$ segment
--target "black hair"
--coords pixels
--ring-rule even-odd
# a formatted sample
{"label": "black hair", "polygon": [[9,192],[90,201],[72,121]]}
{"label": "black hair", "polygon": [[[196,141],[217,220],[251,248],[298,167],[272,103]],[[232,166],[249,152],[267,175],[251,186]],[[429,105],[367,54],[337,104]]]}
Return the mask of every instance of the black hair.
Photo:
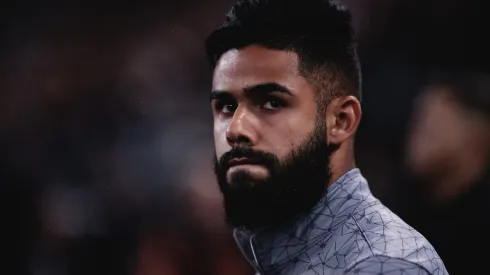
{"label": "black hair", "polygon": [[270,49],[289,51],[296,53],[300,61],[300,73],[314,85],[323,104],[327,103],[333,97],[341,95],[352,95],[361,100],[361,92],[360,67],[355,42],[350,12],[341,4],[326,0],[238,0],[228,13],[224,21],[206,40],[206,50],[208,58],[213,68],[221,56],[226,52],[233,49],[240,49],[252,45],[258,45]]}

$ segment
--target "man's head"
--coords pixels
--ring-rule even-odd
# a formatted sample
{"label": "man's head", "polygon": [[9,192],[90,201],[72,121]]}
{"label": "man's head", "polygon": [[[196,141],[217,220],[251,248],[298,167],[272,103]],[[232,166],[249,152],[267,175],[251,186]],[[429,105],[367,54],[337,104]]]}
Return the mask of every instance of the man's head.
{"label": "man's head", "polygon": [[354,42],[349,12],[339,6],[323,0],[241,0],[234,5],[223,24],[211,34],[207,41],[207,53],[214,70],[211,99],[214,117],[215,161],[215,170],[224,199],[228,222],[235,226],[242,226],[253,229],[278,225],[313,206],[324,193],[331,178],[346,168],[352,160],[352,139],[360,120],[360,71]]}
{"label": "man's head", "polygon": [[490,98],[488,94],[490,87],[490,74],[460,70],[447,70],[447,69],[431,76],[428,84],[416,102],[414,115],[412,119],[407,149],[407,162],[413,174],[418,177],[434,183],[429,188],[438,196],[451,196],[473,182],[470,177],[479,175],[490,158]]}

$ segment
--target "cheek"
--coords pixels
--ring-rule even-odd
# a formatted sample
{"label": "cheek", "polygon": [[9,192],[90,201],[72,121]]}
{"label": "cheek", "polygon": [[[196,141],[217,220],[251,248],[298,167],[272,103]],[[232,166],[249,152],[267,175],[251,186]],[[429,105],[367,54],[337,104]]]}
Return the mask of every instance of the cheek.
{"label": "cheek", "polygon": [[314,130],[316,125],[315,123],[308,123],[313,120],[310,118],[304,118],[297,121],[295,119],[288,121],[282,120],[281,122],[277,122],[266,128],[262,128],[262,136],[267,138],[272,149],[271,151],[278,157],[282,159],[292,152],[292,150],[299,147],[311,134]]}
{"label": "cheek", "polygon": [[436,123],[421,125],[419,127],[414,133],[410,141],[410,149],[409,154],[412,164],[420,167],[436,165],[441,161],[457,157],[460,150],[464,147],[465,139],[465,135],[458,128],[454,120],[450,123]]}
{"label": "cheek", "polygon": [[436,154],[444,148],[443,144],[447,135],[448,125],[444,121],[445,116],[443,111],[438,104],[431,109],[428,105],[423,104],[414,117],[412,127],[412,131],[410,141],[410,154],[417,159],[423,159],[427,158],[431,155]]}
{"label": "cheek", "polygon": [[410,151],[409,153],[415,161],[420,162],[425,162],[426,159],[433,155],[435,155],[442,151],[444,147],[444,140],[443,138],[445,130],[444,127],[438,127],[442,125],[435,123],[430,123],[429,119],[425,118],[417,120],[411,137],[410,142]]}
{"label": "cheek", "polygon": [[218,158],[230,149],[230,147],[227,142],[226,139],[226,134],[227,124],[222,122],[216,122],[215,120],[214,127],[214,137],[215,151],[216,155]]}

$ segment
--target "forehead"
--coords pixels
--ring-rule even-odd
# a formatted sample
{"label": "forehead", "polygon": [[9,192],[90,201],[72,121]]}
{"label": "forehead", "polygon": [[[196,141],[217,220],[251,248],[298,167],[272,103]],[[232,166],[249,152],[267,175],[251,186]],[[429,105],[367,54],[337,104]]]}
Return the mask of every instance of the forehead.
{"label": "forehead", "polygon": [[418,106],[418,111],[427,115],[437,115],[441,117],[441,119],[445,116],[453,116],[457,114],[458,105],[451,93],[446,87],[434,86],[428,86],[423,89],[423,94],[419,97]]}
{"label": "forehead", "polygon": [[415,106],[413,122],[416,129],[422,129],[424,130],[414,132],[419,135],[427,135],[439,133],[447,134],[447,131],[454,131],[459,132],[458,134],[463,133],[469,124],[469,117],[463,108],[451,94],[447,88],[443,87],[432,86],[425,88],[423,94],[418,99]]}
{"label": "forehead", "polygon": [[276,82],[287,87],[292,87],[307,84],[305,79],[299,73],[299,59],[296,53],[288,51],[275,50],[253,45],[242,49],[234,49],[224,53],[218,61],[214,72],[213,85],[214,89],[231,91],[237,89],[241,89],[246,86],[270,82]]}

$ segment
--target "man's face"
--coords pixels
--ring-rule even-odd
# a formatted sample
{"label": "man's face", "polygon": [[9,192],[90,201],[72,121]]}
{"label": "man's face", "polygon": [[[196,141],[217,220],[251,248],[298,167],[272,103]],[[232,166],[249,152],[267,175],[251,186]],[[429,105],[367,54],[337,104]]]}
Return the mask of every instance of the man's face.
{"label": "man's face", "polygon": [[238,50],[230,50],[221,57],[216,66],[213,79],[212,105],[214,117],[215,163],[215,171],[219,185],[224,197],[224,204],[228,222],[234,226],[241,226],[252,229],[278,225],[313,206],[324,193],[330,175],[329,162],[331,152],[326,139],[325,114],[319,114],[315,93],[312,86],[299,73],[298,67],[299,63],[298,57],[295,53],[268,49],[257,46],[251,46]]}
{"label": "man's face", "polygon": [[407,150],[407,163],[411,171],[428,195],[437,200],[445,200],[452,199],[469,187],[468,185],[474,183],[473,177],[478,178],[480,172],[485,169],[490,131],[488,127],[488,118],[479,111],[474,110],[460,101],[447,86],[429,86],[417,100],[409,134]]}
{"label": "man's face", "polygon": [[428,87],[416,102],[414,114],[412,118],[407,150],[408,163],[413,172],[421,176],[431,176],[431,174],[443,172],[453,160],[459,156],[462,151],[467,147],[469,141],[471,130],[464,114],[463,109],[445,88],[441,87]]}

